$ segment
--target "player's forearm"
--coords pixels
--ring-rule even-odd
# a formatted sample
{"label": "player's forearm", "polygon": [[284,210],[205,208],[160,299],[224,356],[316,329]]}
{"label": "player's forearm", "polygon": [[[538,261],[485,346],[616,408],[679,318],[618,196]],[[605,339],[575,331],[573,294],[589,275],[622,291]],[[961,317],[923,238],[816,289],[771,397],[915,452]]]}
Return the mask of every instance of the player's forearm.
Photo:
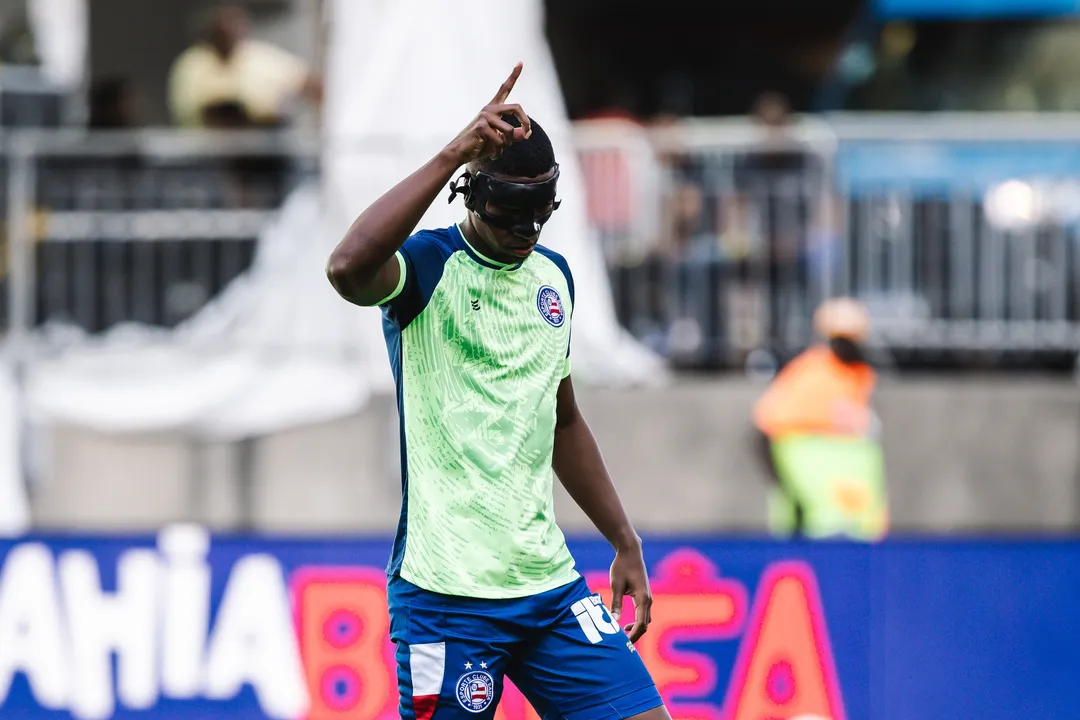
{"label": "player's forearm", "polygon": [[441,190],[445,188],[461,163],[451,152],[443,151],[376,200],[356,219],[330,257],[327,270],[331,282],[343,295],[350,296],[360,292],[375,279],[380,270],[394,255],[413,231]]}
{"label": "player's forearm", "polygon": [[575,413],[574,417],[558,427],[556,431],[553,458],[553,467],[557,476],[572,498],[609,542],[618,550],[630,549],[640,547],[640,540],[627,515],[605,465],[598,446],[590,429],[580,413]]}

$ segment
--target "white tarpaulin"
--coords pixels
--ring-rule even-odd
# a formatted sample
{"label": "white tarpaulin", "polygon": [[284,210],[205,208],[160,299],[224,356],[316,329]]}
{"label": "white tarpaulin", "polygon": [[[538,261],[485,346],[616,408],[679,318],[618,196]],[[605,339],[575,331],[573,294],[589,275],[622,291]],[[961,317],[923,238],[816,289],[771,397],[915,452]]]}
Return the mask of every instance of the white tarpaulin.
{"label": "white tarpaulin", "polygon": [[76,89],[84,78],[89,40],[89,0],[29,0],[27,11],[43,73],[57,88]]}
{"label": "white tarpaulin", "polygon": [[[543,241],[566,256],[575,274],[577,290],[573,340],[575,375],[595,384],[644,382],[662,378],[661,362],[630,339],[616,323],[600,250],[589,236],[579,166],[570,144],[568,121],[542,29],[539,0],[445,2],[441,0],[339,0],[333,3],[328,67],[323,189],[302,188],[289,199],[278,221],[261,235],[254,267],[204,310],[174,332],[124,326],[94,340],[74,336],[62,351],[34,364],[27,388],[31,409],[42,416],[113,432],[180,430],[215,438],[253,436],[357,412],[372,392],[391,388],[378,310],[356,308],[337,298],[324,277],[326,257],[357,213],[394,183],[403,178],[452,138],[493,94],[519,58],[526,67],[512,98],[540,121],[554,141],[562,168],[560,193],[566,202],[546,228]],[[461,218],[463,205],[448,206],[443,195],[425,218],[424,225],[445,226]]]}
{"label": "white tarpaulin", "polygon": [[322,215],[318,190],[310,186],[291,195],[278,220],[261,235],[254,266],[190,321],[170,332],[126,325],[92,341],[78,336],[56,340],[70,330],[45,334],[44,345],[68,347],[51,359],[40,359],[33,364],[27,388],[32,411],[47,418],[87,426],[106,432],[146,432],[181,430],[205,437],[234,438],[261,435],[294,426],[333,419],[355,412],[369,397],[372,368],[386,366],[385,349],[363,339],[361,317],[336,296],[323,275],[328,243],[320,229]]}

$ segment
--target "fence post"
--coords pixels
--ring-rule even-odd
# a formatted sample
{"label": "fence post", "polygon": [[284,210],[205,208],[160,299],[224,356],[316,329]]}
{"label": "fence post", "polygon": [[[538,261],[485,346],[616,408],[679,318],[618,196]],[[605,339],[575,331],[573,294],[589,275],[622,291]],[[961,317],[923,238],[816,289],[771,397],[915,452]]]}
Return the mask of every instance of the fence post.
{"label": "fence post", "polygon": [[33,248],[35,229],[32,215],[34,211],[35,171],[33,146],[29,139],[16,133],[13,137],[8,156],[7,236],[8,248],[8,348],[14,384],[16,415],[12,420],[16,425],[19,472],[29,495],[33,495],[34,484],[29,457],[31,440],[27,424],[25,379],[30,350],[30,337],[34,323],[35,271]]}
{"label": "fence post", "polygon": [[33,253],[34,229],[33,225],[35,172],[32,147],[26,139],[16,136],[13,140],[9,156],[9,169],[7,207],[8,225],[8,330],[13,352],[21,365],[24,358],[33,324],[33,306],[35,279],[35,265]]}

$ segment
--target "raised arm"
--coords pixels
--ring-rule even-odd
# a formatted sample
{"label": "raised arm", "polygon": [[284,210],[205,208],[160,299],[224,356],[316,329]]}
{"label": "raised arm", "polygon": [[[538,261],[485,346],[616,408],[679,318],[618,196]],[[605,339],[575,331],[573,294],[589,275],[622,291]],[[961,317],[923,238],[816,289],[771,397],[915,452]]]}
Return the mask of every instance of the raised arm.
{"label": "raised arm", "polygon": [[[395,291],[400,278],[400,268],[393,256],[413,231],[441,190],[445,188],[459,168],[477,158],[495,156],[514,141],[527,137],[530,132],[528,117],[519,105],[505,103],[523,68],[519,62],[492,100],[463,131],[433,158],[370,205],[354,222],[329,258],[326,271],[330,282],[341,296],[354,304],[366,306],[377,304]],[[521,123],[521,128],[515,128],[501,118],[507,114],[517,115]]]}

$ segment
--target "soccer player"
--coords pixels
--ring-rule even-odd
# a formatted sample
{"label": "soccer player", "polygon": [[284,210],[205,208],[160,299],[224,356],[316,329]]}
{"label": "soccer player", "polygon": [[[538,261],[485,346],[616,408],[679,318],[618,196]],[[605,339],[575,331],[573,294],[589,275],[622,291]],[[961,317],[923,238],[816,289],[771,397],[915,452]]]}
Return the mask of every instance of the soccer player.
{"label": "soccer player", "polygon": [[[556,188],[559,172],[550,141],[540,126],[507,99],[522,69],[519,63],[488,106],[436,156],[377,200],[358,217],[329,259],[327,273],[336,290],[353,304],[382,307],[387,346],[396,382],[400,417],[403,502],[388,572],[391,637],[396,644],[402,717],[408,720],[492,718],[508,676],[545,720],[670,720],[657,690],[633,645],[649,625],[651,597],[640,541],[624,511],[591,432],[576,405],[570,374],[569,344],[575,296],[573,276],[562,256],[536,243],[543,225],[557,208]],[[553,514],[552,471],[613,546],[611,614],[578,573]],[[467,170],[451,187],[450,199],[463,194],[468,216],[456,226],[411,234],[429,206],[463,166]],[[635,619],[623,629],[617,624],[625,594],[634,598]]]}

